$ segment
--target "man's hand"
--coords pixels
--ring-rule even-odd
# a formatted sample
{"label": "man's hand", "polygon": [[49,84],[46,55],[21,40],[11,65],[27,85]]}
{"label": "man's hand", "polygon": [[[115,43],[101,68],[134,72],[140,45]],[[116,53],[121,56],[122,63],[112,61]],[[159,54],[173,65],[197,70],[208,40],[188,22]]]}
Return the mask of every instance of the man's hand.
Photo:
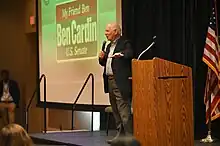
{"label": "man's hand", "polygon": [[125,55],[121,53],[116,53],[110,57],[115,58],[119,58]]}
{"label": "man's hand", "polygon": [[105,55],[105,52],[103,51],[102,50],[99,54],[99,58],[103,59]]}

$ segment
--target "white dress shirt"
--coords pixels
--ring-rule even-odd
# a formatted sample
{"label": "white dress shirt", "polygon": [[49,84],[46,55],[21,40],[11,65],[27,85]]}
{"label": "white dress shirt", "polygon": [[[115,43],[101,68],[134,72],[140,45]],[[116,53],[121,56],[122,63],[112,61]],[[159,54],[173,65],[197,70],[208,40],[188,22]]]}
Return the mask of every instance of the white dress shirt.
{"label": "white dress shirt", "polygon": [[9,87],[9,83],[8,82],[6,83],[3,82],[3,94],[1,98],[1,101],[13,101],[13,99],[11,95],[10,96]]}
{"label": "white dress shirt", "polygon": [[117,42],[118,39],[117,39],[111,43],[110,49],[107,60],[106,65],[106,75],[113,75],[112,66],[111,67],[112,61],[112,57],[116,46]]}

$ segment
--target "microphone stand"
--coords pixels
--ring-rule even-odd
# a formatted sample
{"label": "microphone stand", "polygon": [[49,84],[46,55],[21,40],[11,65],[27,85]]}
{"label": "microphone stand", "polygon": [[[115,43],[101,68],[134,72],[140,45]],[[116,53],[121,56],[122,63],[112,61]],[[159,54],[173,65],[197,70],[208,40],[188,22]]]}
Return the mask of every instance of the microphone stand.
{"label": "microphone stand", "polygon": [[152,47],[155,43],[155,41],[153,41],[149,47],[142,52],[141,53],[138,57],[137,60],[139,60],[142,55]]}

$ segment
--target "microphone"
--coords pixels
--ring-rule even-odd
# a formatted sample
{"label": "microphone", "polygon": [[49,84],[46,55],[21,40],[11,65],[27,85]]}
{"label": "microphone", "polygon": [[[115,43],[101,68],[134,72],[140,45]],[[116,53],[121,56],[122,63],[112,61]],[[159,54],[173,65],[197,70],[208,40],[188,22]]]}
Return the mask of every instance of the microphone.
{"label": "microphone", "polygon": [[141,52],[137,59],[138,61],[142,55],[147,51],[155,44],[156,40],[156,36],[154,36],[153,39],[153,41],[146,49]]}
{"label": "microphone", "polygon": [[103,41],[102,48],[103,53],[105,51],[106,41]]}

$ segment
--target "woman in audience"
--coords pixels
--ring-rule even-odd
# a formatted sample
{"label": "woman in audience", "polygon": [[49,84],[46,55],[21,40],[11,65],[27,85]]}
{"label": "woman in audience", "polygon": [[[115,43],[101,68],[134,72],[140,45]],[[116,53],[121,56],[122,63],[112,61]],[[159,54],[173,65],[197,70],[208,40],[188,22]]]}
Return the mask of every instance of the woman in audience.
{"label": "woman in audience", "polygon": [[0,131],[0,146],[32,146],[33,144],[31,139],[25,130],[20,125],[16,124],[10,124],[6,126]]}
{"label": "woman in audience", "polygon": [[132,137],[122,137],[117,139],[113,141],[112,140],[111,146],[141,146],[140,142],[134,138]]}

